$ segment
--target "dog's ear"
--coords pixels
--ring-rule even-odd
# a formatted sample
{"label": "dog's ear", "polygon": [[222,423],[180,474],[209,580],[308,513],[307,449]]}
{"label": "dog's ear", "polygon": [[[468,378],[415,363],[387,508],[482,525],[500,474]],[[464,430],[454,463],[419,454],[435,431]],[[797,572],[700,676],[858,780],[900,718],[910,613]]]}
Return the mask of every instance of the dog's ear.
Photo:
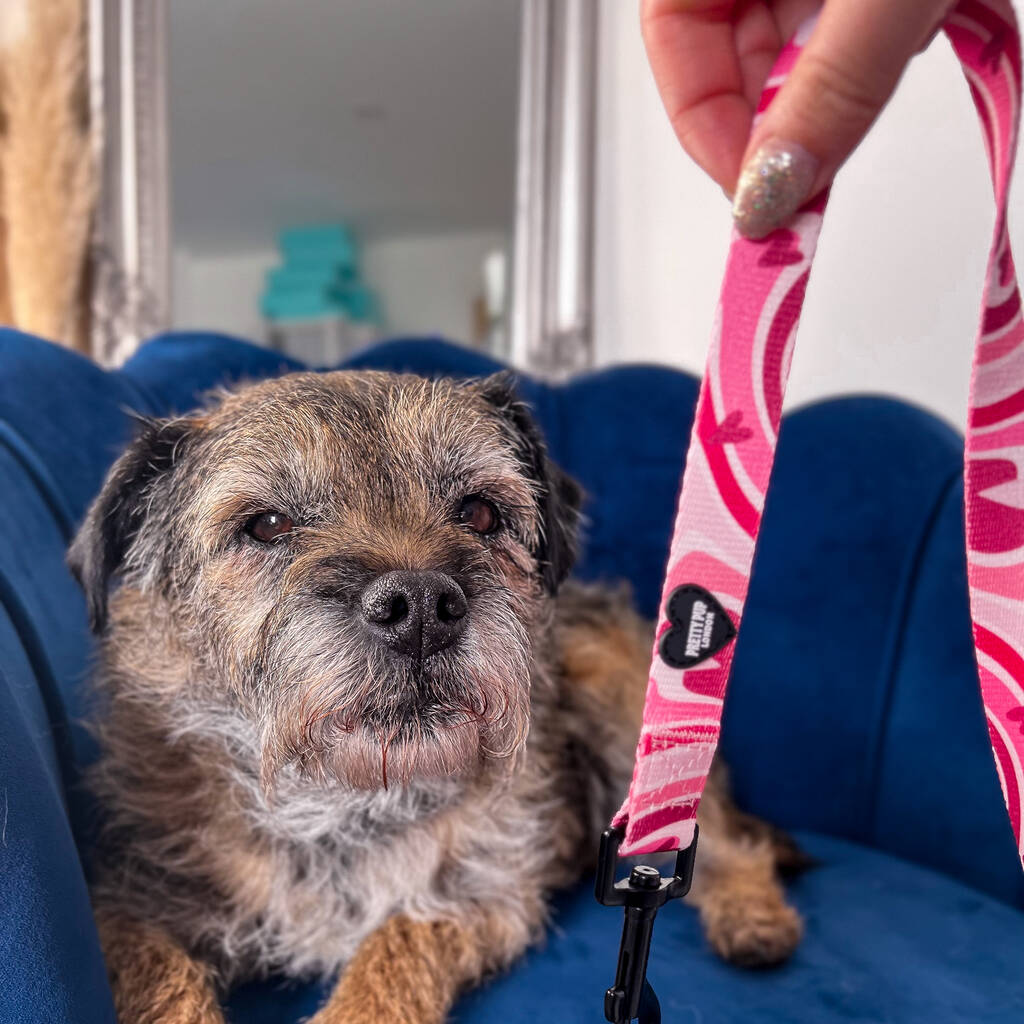
{"label": "dog's ear", "polygon": [[534,553],[545,589],[553,595],[573,567],[577,554],[582,491],[579,485],[549,458],[543,437],[528,407],[517,395],[515,376],[507,370],[484,379],[478,386],[483,397],[501,416],[517,455],[527,474],[537,485],[541,517],[541,535]]}
{"label": "dog's ear", "polygon": [[141,427],[137,436],[110,469],[99,494],[94,500],[67,554],[67,564],[85,592],[91,629],[99,634],[105,628],[107,616],[107,593],[111,577],[120,569],[133,539],[144,519],[154,484],[172,468],[195,431],[195,421],[184,419],[155,420],[140,418]]}

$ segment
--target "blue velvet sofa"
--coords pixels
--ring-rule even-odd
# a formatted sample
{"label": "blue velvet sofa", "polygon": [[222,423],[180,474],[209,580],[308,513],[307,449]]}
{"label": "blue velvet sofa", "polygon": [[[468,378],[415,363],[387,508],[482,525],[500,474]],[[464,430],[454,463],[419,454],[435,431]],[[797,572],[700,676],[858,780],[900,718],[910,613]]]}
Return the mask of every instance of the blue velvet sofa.
{"label": "blue velvet sofa", "polygon": [[[659,917],[650,970],[668,1022],[883,1022],[945,1024],[1024,1021],[1024,885],[1006,820],[976,691],[961,540],[960,439],[951,429],[918,409],[884,398],[858,397],[818,403],[787,416],[732,683],[723,738],[740,804],[793,830],[821,864],[793,884],[792,896],[806,918],[806,939],[790,963],[773,971],[742,972],[713,958],[688,907],[672,904]],[[148,343],[118,372],[109,373],[66,351],[12,331],[0,331],[0,1023],[108,1024],[114,1017],[87,896],[86,873],[91,815],[77,776],[94,751],[79,721],[91,645],[82,597],[62,563],[65,546],[130,429],[129,408],[156,416],[192,407],[201,393],[221,382],[272,375],[295,366],[277,354],[220,335],[167,335]],[[561,386],[522,381],[556,457],[587,488],[589,520],[580,576],[630,579],[644,612],[654,611],[696,387],[693,377],[658,367],[621,367],[593,373]],[[559,897],[547,945],[458,1005],[459,1024],[600,1021],[603,989],[612,981],[620,914],[598,906],[585,884]],[[347,364],[456,376],[491,372],[493,361],[438,341],[403,341],[377,346]],[[227,1010],[233,1024],[297,1022],[315,1009],[319,988],[270,981],[233,992]]]}

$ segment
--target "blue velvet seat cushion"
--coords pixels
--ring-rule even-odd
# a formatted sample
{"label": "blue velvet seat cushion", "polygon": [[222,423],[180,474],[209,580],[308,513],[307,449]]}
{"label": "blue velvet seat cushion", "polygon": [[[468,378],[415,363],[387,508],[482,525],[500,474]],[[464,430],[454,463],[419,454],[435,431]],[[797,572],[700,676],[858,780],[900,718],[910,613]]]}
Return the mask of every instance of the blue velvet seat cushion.
{"label": "blue velvet seat cushion", "polygon": [[60,763],[50,726],[50,713],[41,696],[32,657],[25,652],[17,626],[0,606],[0,1024],[80,1024],[114,1024],[114,1014],[96,930],[89,908],[86,881],[72,826]]}
{"label": "blue velvet seat cushion", "polygon": [[[839,1021],[878,1024],[1018,1024],[1024,1017],[1021,951],[1024,947],[1024,915],[946,877],[849,842],[803,833],[800,842],[823,863],[792,886],[793,899],[805,917],[807,935],[792,960],[780,969],[747,972],[722,963],[707,948],[694,910],[676,903],[664,908],[657,919],[649,975],[658,993],[666,1024],[748,1024],[758,1021],[792,1024],[822,1024]],[[546,945],[528,955],[507,973],[461,999],[453,1017],[454,1024],[532,1024],[549,1021],[561,1024],[595,1024],[602,1019],[602,992],[612,983],[622,913],[596,905],[590,886],[581,886],[558,900]],[[312,1014],[325,993],[319,985],[283,987],[268,983],[241,988],[229,1003],[230,1024],[278,1024]]]}

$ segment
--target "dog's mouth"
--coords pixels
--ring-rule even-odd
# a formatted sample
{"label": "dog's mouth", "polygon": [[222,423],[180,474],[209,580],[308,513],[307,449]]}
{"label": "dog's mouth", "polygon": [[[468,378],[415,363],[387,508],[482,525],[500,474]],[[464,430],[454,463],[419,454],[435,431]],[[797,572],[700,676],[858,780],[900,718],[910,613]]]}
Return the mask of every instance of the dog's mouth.
{"label": "dog's mouth", "polygon": [[313,784],[336,784],[363,791],[388,789],[423,780],[457,778],[468,781],[518,763],[516,755],[523,747],[529,726],[530,686],[526,656],[485,661],[464,654],[439,658],[437,665],[421,664],[417,669],[368,658],[364,671],[339,673],[337,664],[324,665],[316,676],[311,673],[284,690],[264,747],[262,775],[268,786],[285,766]]}
{"label": "dog's mouth", "polygon": [[421,734],[429,736],[449,728],[461,727],[466,721],[474,720],[484,725],[505,713],[506,707],[492,708],[492,698],[485,693],[470,696],[467,692],[448,693],[421,683],[414,689],[388,701],[373,705],[363,710],[358,719],[358,724],[375,732],[395,732],[401,736]]}
{"label": "dog's mouth", "polygon": [[302,775],[314,780],[332,779],[357,790],[381,790],[417,781],[451,777],[472,778],[478,776],[488,763],[509,760],[525,741],[528,719],[523,706],[513,706],[503,687],[470,697],[467,693],[445,696],[427,691],[409,692],[387,701],[378,701],[356,712],[338,708],[312,716],[307,722],[302,743],[296,745],[291,759]]}
{"label": "dog's mouth", "polygon": [[482,741],[483,723],[479,715],[448,707],[428,707],[404,708],[401,715],[378,723],[364,720],[353,728],[343,731],[325,758],[331,774],[353,788],[364,790],[386,789],[418,780],[458,776],[471,776],[478,773],[485,759],[485,751]]}

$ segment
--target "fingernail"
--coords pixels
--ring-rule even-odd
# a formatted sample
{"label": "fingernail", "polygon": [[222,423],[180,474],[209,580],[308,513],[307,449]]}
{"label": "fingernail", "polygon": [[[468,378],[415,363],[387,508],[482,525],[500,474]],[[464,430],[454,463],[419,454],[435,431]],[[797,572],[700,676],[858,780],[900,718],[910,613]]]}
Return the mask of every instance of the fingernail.
{"label": "fingernail", "polygon": [[733,207],[734,222],[739,232],[747,238],[758,239],[764,237],[785,223],[808,198],[818,170],[818,160],[799,144],[770,139],[760,147],[744,167],[740,175]]}

